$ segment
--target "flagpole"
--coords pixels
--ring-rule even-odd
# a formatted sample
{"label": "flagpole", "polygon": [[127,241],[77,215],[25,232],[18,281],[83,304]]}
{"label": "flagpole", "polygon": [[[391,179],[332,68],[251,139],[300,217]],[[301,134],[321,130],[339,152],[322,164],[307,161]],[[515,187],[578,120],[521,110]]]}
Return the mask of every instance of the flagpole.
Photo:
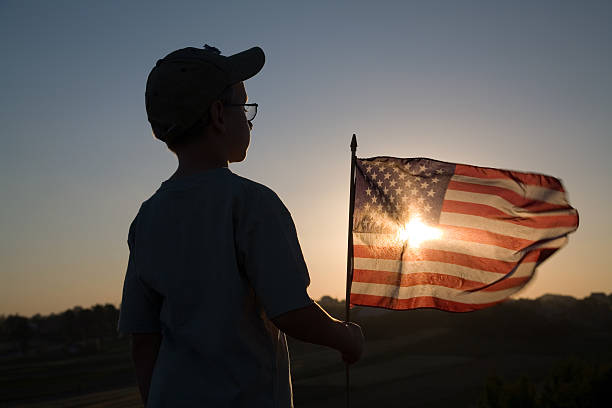
{"label": "flagpole", "polygon": [[[355,196],[355,175],[356,153],[357,145],[356,134],[353,134],[350,145],[351,151],[351,165],[350,188],[349,213],[348,232],[347,265],[346,295],[345,298],[345,321],[350,322],[350,293],[353,270],[353,238],[352,234],[353,226],[353,216]],[[350,408],[350,386],[350,376],[349,365],[348,362],[345,366],[346,374],[346,404],[347,408]]]}

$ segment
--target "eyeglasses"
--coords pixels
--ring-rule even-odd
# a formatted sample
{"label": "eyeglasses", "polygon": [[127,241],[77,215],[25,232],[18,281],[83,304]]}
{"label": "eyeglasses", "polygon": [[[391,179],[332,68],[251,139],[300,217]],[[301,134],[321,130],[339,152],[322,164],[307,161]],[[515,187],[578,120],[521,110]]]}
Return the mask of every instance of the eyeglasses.
{"label": "eyeglasses", "polygon": [[251,121],[255,118],[257,111],[258,105],[257,103],[243,104],[232,104],[226,103],[223,105],[230,106],[238,106],[243,107],[243,108],[247,121]]}

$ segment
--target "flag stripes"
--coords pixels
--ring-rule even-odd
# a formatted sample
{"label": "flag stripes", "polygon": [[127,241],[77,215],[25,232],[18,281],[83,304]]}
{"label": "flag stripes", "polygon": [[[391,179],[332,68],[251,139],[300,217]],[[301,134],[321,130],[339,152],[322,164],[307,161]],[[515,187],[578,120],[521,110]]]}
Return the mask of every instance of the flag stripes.
{"label": "flag stripes", "polygon": [[539,195],[533,194],[529,196],[505,187],[493,185],[489,185],[471,182],[461,181],[457,178],[453,177],[449,184],[448,189],[488,195],[495,195],[500,197],[507,201],[513,206],[521,207],[532,212],[541,212],[562,209],[568,207],[554,198],[547,197],[546,194],[549,190]]}
{"label": "flag stripes", "polygon": [[574,227],[576,220],[576,216],[572,214],[568,214],[564,212],[559,215],[540,215],[528,214],[525,216],[512,216],[497,208],[489,205],[450,200],[444,200],[442,210],[444,212],[450,212],[468,215],[475,215],[491,219],[503,221],[519,225],[535,228]]}
{"label": "flag stripes", "polygon": [[[420,272],[408,274],[375,270],[363,270],[355,269],[353,282],[393,285],[400,287],[405,287],[423,285],[437,285],[455,289],[472,290],[484,288],[487,285],[482,282],[475,281],[443,273]],[[522,284],[529,280],[530,276],[505,278],[495,290],[506,289]],[[482,290],[485,291],[492,291],[489,287]],[[533,270],[533,264],[531,270]]]}
{"label": "flag stripes", "polygon": [[[403,245],[393,236],[378,245],[371,239],[364,240],[363,234],[354,235],[354,246],[356,251],[359,244],[366,246],[374,246],[374,255],[379,250],[388,246],[395,246],[407,256],[415,258],[419,258],[429,253],[428,250],[448,252],[456,256],[464,255],[468,257],[473,256],[484,259],[501,261],[513,263],[521,259],[525,255],[520,251],[505,248],[501,246],[485,244],[477,242],[459,239],[453,239],[443,233],[442,238],[435,240],[425,241],[421,243],[417,250],[409,247],[403,249]],[[466,262],[471,260],[468,258]]]}
{"label": "flag stripes", "polygon": [[560,181],[553,177],[539,174],[515,172],[511,171],[465,165],[460,164],[456,164],[454,174],[456,176],[467,176],[482,180],[485,179],[502,180],[506,179],[518,181],[522,184],[529,186],[535,186],[564,192],[565,191]]}
{"label": "flag stripes", "polygon": [[423,308],[433,308],[447,311],[458,312],[464,312],[476,310],[492,306],[500,303],[504,299],[488,303],[481,303],[476,306],[470,303],[464,303],[432,296],[417,296],[410,298],[401,299],[384,297],[359,293],[351,293],[351,304],[356,305],[364,305],[389,309],[396,310],[401,310]]}
{"label": "flag stripes", "polygon": [[[396,247],[373,247],[369,245],[354,245],[354,257],[362,256],[370,258],[397,259],[403,262],[415,262],[423,260],[441,262],[451,265],[458,265],[483,271],[494,272],[503,274],[507,274],[516,266],[514,262],[495,259],[487,257],[465,254],[459,252],[446,250],[425,248],[421,246],[418,251],[404,252],[400,246]],[[411,258],[402,260],[402,255],[410,252]],[[537,252],[527,254],[528,257],[537,259]]]}
{"label": "flag stripes", "polygon": [[444,239],[459,241],[465,241],[498,246],[515,251],[519,251],[535,243],[535,241],[499,234],[489,231],[485,231],[480,229],[464,227],[460,227],[449,225],[442,226],[444,232],[443,235]]}
{"label": "flag stripes", "polygon": [[447,212],[443,210],[440,216],[439,222],[443,225],[447,225],[479,229],[486,231],[490,231],[497,234],[536,241],[546,238],[560,236],[567,233],[571,227],[537,228],[525,226],[519,223],[513,223],[485,217],[477,215],[470,215],[451,212]]}
{"label": "flag stripes", "polygon": [[[493,272],[461,265],[429,260],[417,260],[409,262],[387,259],[355,258],[355,269],[377,271],[375,270],[406,274],[424,272],[444,274],[474,280],[483,283],[489,283],[497,280],[506,274],[499,272]],[[530,276],[534,263],[538,260],[537,253],[536,256],[525,260],[514,270],[513,277],[519,277]]]}
{"label": "flag stripes", "polygon": [[536,186],[526,185],[522,184],[518,185],[512,180],[480,179],[472,177],[452,175],[452,181],[459,183],[471,184],[479,186],[490,187],[495,187],[508,190],[517,194],[533,200],[548,202],[547,203],[565,205],[565,196],[563,192]]}
{"label": "flag stripes", "polygon": [[[374,284],[370,283],[354,282],[355,288],[351,288],[351,293],[360,294],[365,294],[384,298],[389,297],[399,300],[403,300],[423,296],[430,296],[446,300],[458,301],[471,310],[477,310],[481,304],[489,304],[501,301],[516,292],[516,288],[502,289],[504,290],[471,292],[460,289],[455,289],[433,284],[425,285],[419,285],[404,287],[399,287],[396,285]],[[388,299],[389,304],[393,302],[393,299]],[[394,294],[393,296],[388,296],[390,292]]]}

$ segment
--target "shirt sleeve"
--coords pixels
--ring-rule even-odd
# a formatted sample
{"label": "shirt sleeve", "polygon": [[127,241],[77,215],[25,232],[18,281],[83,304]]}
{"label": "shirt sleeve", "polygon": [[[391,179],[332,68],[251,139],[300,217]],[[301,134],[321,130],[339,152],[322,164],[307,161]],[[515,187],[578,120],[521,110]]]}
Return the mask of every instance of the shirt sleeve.
{"label": "shirt sleeve", "polygon": [[122,333],[144,333],[157,332],[161,331],[161,326],[159,318],[162,300],[161,295],[146,285],[139,277],[135,262],[135,219],[130,226],[128,237],[128,246],[130,250],[129,259],[123,287],[123,291],[117,330]]}
{"label": "shirt sleeve", "polygon": [[236,239],[238,259],[267,315],[271,319],[289,311],[308,306],[313,303],[306,290],[310,282],[308,271],[302,253],[293,221],[289,212],[280,199],[273,191],[266,189],[258,192],[255,199],[247,203],[242,215]]}

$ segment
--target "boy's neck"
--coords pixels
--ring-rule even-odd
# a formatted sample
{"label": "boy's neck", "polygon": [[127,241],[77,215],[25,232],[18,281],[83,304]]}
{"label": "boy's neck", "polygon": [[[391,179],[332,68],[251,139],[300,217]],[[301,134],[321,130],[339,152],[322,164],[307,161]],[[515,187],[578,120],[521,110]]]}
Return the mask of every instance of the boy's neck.
{"label": "boy's neck", "polygon": [[172,180],[193,174],[199,172],[212,169],[225,167],[226,169],[228,166],[228,162],[219,161],[221,162],[203,162],[192,164],[186,164],[180,163],[177,169],[174,173],[169,179]]}

